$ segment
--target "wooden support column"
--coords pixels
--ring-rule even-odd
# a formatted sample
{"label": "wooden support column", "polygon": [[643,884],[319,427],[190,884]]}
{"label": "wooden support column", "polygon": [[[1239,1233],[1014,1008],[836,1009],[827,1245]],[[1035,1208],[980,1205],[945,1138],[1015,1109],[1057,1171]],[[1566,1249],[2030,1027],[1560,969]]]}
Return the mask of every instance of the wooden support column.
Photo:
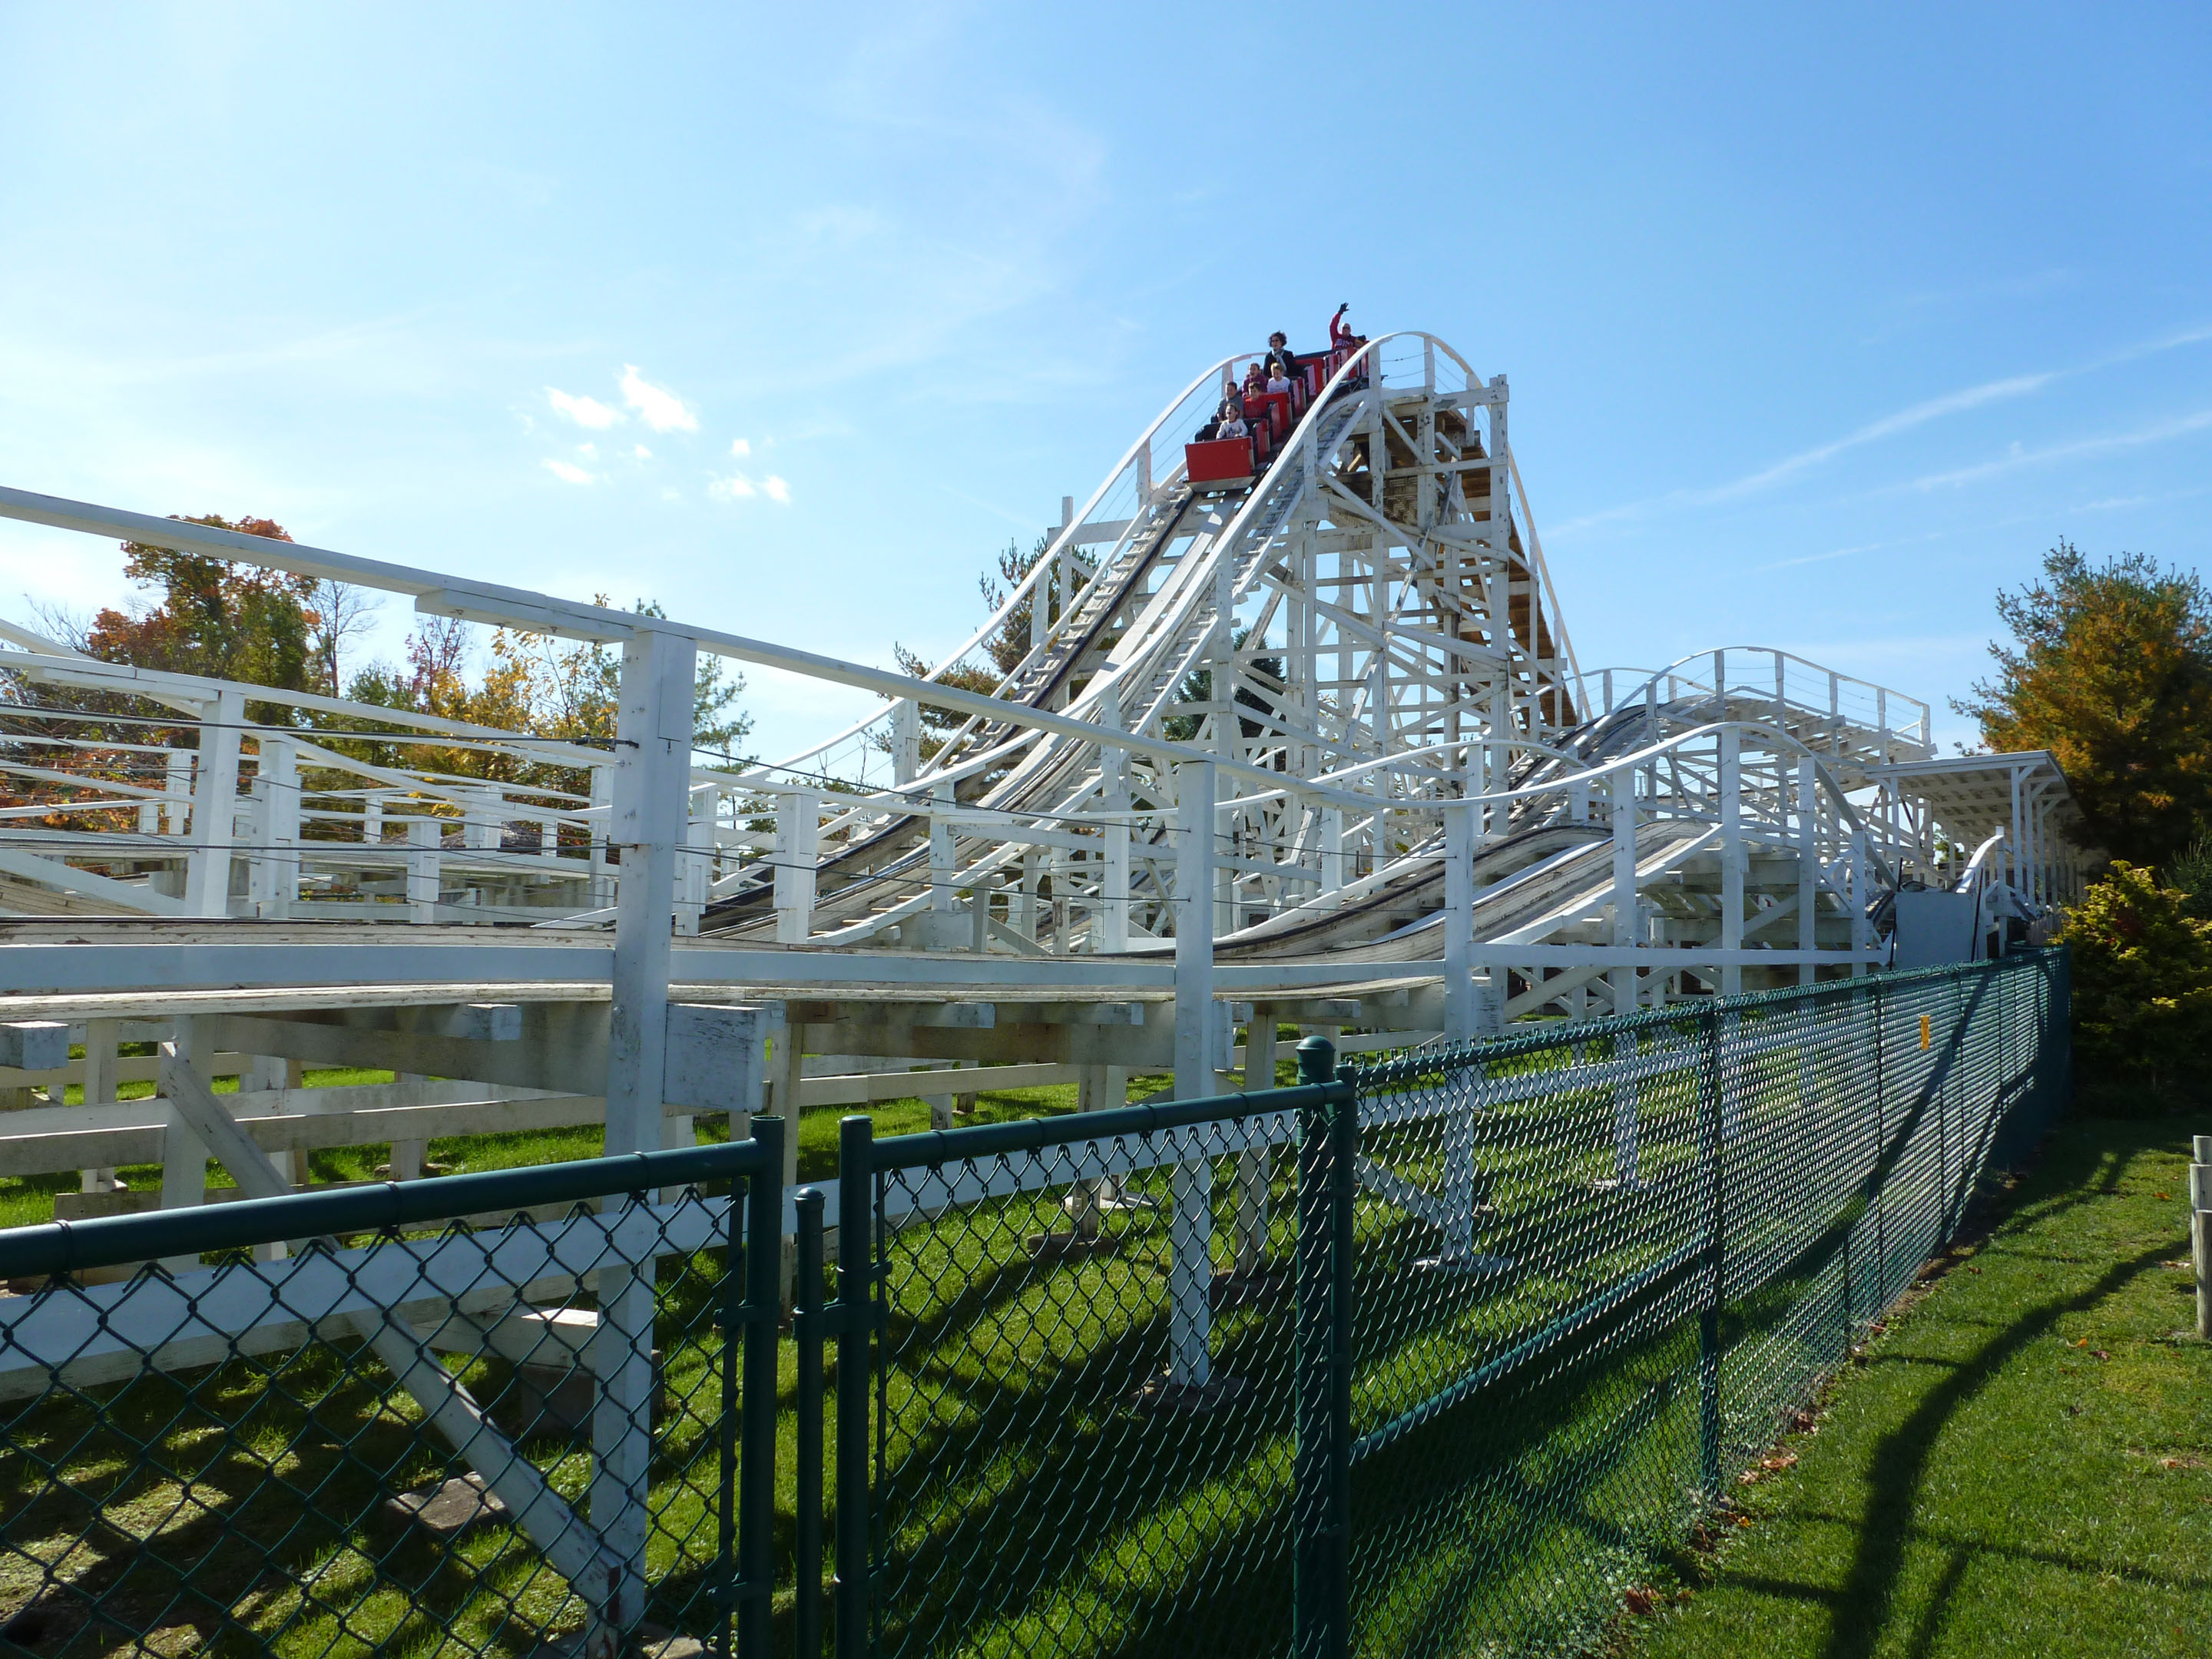
{"label": "wooden support column", "polygon": [[[395,1181],[417,1180],[422,1177],[427,1159],[427,1142],[420,1139],[392,1142],[390,1149],[389,1178]],[[420,1084],[428,1080],[425,1074],[395,1071],[394,1079],[397,1084]]]}
{"label": "wooden support column", "polygon": [[[163,1165],[160,1208],[197,1207],[205,1201],[209,1147],[171,1101],[163,1143]],[[164,1060],[188,1071],[204,1085],[212,1086],[213,1034],[206,1020],[186,1015],[174,1020],[174,1036],[159,1048]],[[173,1273],[188,1271],[198,1266],[197,1256],[167,1258],[162,1264]]]}
{"label": "wooden support column", "polygon": [[[1802,953],[1817,949],[1817,913],[1819,852],[1817,834],[1819,796],[1815,760],[1808,754],[1799,757],[1796,770],[1796,828],[1798,860],[1797,883],[1797,949]],[[1800,986],[1814,983],[1817,965],[1808,959],[1798,963],[1797,977]]]}
{"label": "wooden support column", "polygon": [[1853,977],[1863,976],[1869,969],[1863,957],[1871,943],[1871,930],[1866,911],[1870,900],[1868,861],[1867,831],[1856,828],[1851,833],[1850,846],[1849,890],[1850,894],[1850,931],[1852,957],[1850,973]]}
{"label": "wooden support column", "polygon": [[[1110,819],[1101,826],[1104,855],[1100,866],[1101,907],[1094,929],[1094,949],[1111,952],[1128,949],[1131,880],[1130,834],[1127,822]],[[1107,813],[1122,813],[1131,810],[1128,751],[1107,746],[1101,750],[1100,804]],[[1110,681],[1102,694],[1097,720],[1118,731],[1122,723],[1118,688]]]}
{"label": "wooden support column", "polygon": [[205,705],[198,732],[199,746],[193,776],[191,836],[192,848],[185,890],[185,913],[195,916],[218,917],[228,914],[232,852],[234,842],[240,732],[246,714],[242,692],[224,690]]}
{"label": "wooden support column", "polygon": [[[780,795],[776,819],[775,866],[773,878],[777,942],[790,945],[806,943],[811,931],[811,914],[815,900],[818,854],[819,796],[810,792],[794,791]],[[795,1142],[795,1133],[787,1138]]]}
{"label": "wooden support column", "polygon": [[921,725],[918,705],[913,699],[902,699],[894,705],[892,712],[892,748],[895,785],[902,787],[913,781],[920,769]]}
{"label": "wooden support column", "polygon": [[[1741,769],[1740,731],[1732,725],[1724,726],[1717,735],[1721,879],[1720,944],[1724,950],[1740,950],[1743,939],[1746,870],[1741,823]],[[1741,964],[1728,961],[1721,967],[1721,992],[1725,995],[1740,994],[1742,984]],[[1721,653],[1716,653],[1716,674],[1720,673]]]}
{"label": "wooden support column", "polygon": [[[118,1019],[99,1018],[86,1021],[82,1107],[90,1109],[114,1103],[118,1098],[117,1063],[121,1024]],[[89,1194],[112,1191],[117,1184],[114,1166],[101,1166],[81,1171],[81,1191]],[[55,1103],[63,1103],[58,1095]]]}
{"label": "wooden support column", "polygon": [[[1267,1148],[1256,1146],[1239,1151],[1237,1160],[1235,1214],[1235,1270],[1240,1273],[1255,1273],[1266,1264],[1269,1230],[1269,1184],[1272,1158]],[[1277,1048],[1277,1015],[1273,1005],[1255,1004],[1247,1028],[1243,1088],[1248,1093],[1276,1087]]]}
{"label": "wooden support column", "polygon": [[265,871],[259,914],[271,919],[289,919],[298,896],[301,862],[298,847],[301,818],[296,744],[287,739],[266,736],[260,739],[258,769],[265,846],[256,852]]}
{"label": "wooden support column", "polygon": [[[942,816],[931,817],[928,845],[929,910],[937,913],[949,913],[956,908],[957,842],[954,827]],[[955,786],[950,782],[939,782],[932,790],[933,803],[941,809],[951,810],[956,804]],[[929,942],[933,949],[938,943],[933,938]]]}
{"label": "wooden support column", "polygon": [[425,815],[407,819],[407,898],[410,907],[410,920],[421,925],[436,921],[441,887],[441,824],[438,818]]}
{"label": "wooden support column", "polygon": [[[1475,1032],[1474,988],[1472,977],[1474,880],[1473,864],[1477,801],[1445,803],[1445,882],[1443,1020],[1445,1041],[1454,1043],[1466,1042]],[[1492,980],[1501,979],[1503,970],[1493,966],[1488,970]]]}
{"label": "wooden support column", "polygon": [[[1613,945],[1631,947],[1637,942],[1636,819],[1634,773],[1623,768],[1610,775],[1613,895]],[[1625,1188],[1638,1185],[1640,1090],[1627,1069],[1638,1053],[1638,1037],[1622,1031],[1613,1038],[1616,1178]],[[1608,976],[1614,1016],[1620,1017],[1636,1011],[1638,969],[1632,966],[1612,969]]]}
{"label": "wooden support column", "polygon": [[[1121,1202],[1121,1186],[1115,1176],[1104,1176],[1079,1182],[1063,1202],[1077,1237],[1091,1240],[1099,1235],[1103,1212]],[[1116,1109],[1127,1104],[1127,1067],[1085,1065],[1078,1068],[1078,1113]]]}
{"label": "wooden support column", "polygon": [[[1211,921],[1217,770],[1212,763],[1193,762],[1176,767],[1178,854],[1176,869],[1176,1097],[1200,1098],[1216,1091],[1217,1056],[1213,1053],[1213,935]],[[1212,1172],[1210,1162],[1198,1159],[1176,1164],[1170,1176],[1170,1382],[1179,1386],[1201,1388],[1210,1381]]]}
{"label": "wooden support column", "polygon": [[[607,1066],[605,1150],[609,1155],[659,1150],[662,1141],[675,863],[687,823],[696,653],[693,641],[673,633],[641,626],[623,644],[611,837],[620,855]],[[650,1257],[640,1264],[608,1263],[599,1273],[601,1329],[592,1352],[601,1391],[593,1415],[594,1469],[590,1491],[590,1519],[618,1567],[612,1583],[594,1599],[592,1638],[615,1633],[625,1642],[644,1609],[655,1294]],[[796,1117],[789,1121],[787,1139],[796,1142]]]}
{"label": "wooden support column", "polygon": [[[264,1055],[250,1058],[240,1074],[240,1091],[264,1091],[299,1090],[304,1086],[304,1062],[295,1059]],[[278,1172],[286,1176],[295,1188],[304,1188],[310,1181],[309,1153],[302,1148],[270,1155]],[[395,1082],[406,1080],[404,1074],[395,1073]]]}

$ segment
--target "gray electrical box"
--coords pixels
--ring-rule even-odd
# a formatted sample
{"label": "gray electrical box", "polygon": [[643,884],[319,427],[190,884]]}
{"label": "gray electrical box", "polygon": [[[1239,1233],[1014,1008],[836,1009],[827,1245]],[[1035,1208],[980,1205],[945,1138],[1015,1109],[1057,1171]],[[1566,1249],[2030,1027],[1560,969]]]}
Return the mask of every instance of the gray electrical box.
{"label": "gray electrical box", "polygon": [[1896,895],[1894,967],[1899,970],[1967,962],[1978,957],[1980,941],[1977,936],[1978,898],[1974,894],[1936,891],[1901,891]]}

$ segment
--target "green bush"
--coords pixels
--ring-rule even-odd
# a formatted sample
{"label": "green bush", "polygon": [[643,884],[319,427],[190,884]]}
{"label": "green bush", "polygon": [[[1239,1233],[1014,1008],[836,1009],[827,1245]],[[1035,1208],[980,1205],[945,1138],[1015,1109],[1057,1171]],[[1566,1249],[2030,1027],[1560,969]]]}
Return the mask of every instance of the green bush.
{"label": "green bush", "polygon": [[2072,911],[2061,936],[2072,948],[2077,1091],[2085,1103],[2108,1111],[2163,1110],[2197,1103],[2212,1096],[2207,1069],[2212,1066],[2212,923],[2191,915],[2191,893],[2178,886],[2160,887],[2151,870],[2118,861],[2107,877],[2090,887]]}
{"label": "green bush", "polygon": [[2181,890],[2185,896],[2184,913],[2196,920],[2212,921],[2212,836],[2199,832],[2185,851],[2163,871],[2166,885]]}

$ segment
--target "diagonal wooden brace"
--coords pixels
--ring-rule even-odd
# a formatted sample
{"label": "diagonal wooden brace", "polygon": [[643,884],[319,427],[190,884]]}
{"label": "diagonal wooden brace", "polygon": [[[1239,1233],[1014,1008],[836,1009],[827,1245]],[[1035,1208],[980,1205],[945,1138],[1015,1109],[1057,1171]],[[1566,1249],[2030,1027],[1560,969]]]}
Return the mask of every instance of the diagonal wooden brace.
{"label": "diagonal wooden brace", "polygon": [[[386,1312],[347,1316],[354,1328],[499,1500],[557,1571],[591,1601],[613,1582],[618,1565],[592,1527],[508,1442],[460,1382],[413,1332]],[[172,1053],[163,1054],[158,1090],[250,1197],[287,1196],[294,1190],[270,1158],[223,1108],[198,1070]]]}

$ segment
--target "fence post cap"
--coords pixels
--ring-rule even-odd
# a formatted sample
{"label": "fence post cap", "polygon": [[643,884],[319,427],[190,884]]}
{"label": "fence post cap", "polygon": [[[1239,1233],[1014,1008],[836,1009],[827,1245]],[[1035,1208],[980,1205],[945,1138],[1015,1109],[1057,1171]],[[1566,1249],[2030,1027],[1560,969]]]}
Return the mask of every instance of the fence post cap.
{"label": "fence post cap", "polygon": [[1334,1047],[1328,1039],[1316,1035],[1304,1037],[1297,1044],[1296,1052],[1299,1078],[1302,1084],[1319,1084],[1334,1080],[1336,1055]]}

